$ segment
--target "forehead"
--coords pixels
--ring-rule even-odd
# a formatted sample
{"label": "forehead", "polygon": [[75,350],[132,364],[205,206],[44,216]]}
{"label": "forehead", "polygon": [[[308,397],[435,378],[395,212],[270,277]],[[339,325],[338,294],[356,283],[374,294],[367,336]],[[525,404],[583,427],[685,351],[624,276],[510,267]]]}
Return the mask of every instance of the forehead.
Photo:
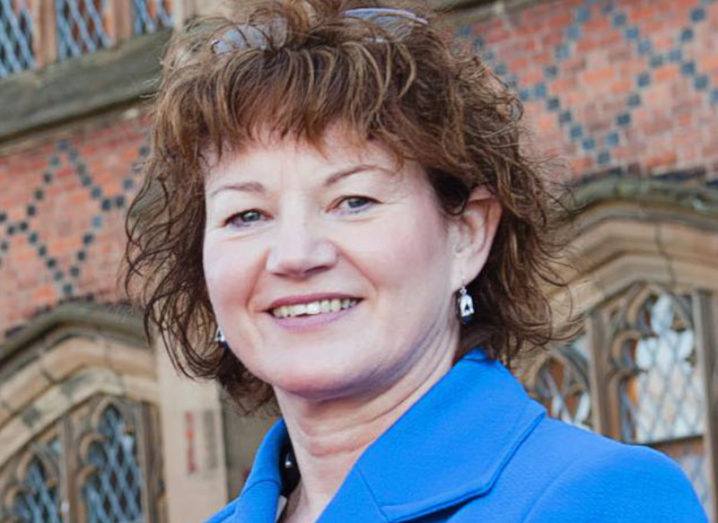
{"label": "forehead", "polygon": [[375,140],[364,140],[354,133],[341,126],[332,126],[316,142],[294,136],[282,136],[268,132],[257,133],[255,139],[239,147],[226,147],[220,155],[212,151],[205,153],[204,176],[205,186],[209,191],[215,185],[229,177],[235,178],[254,177],[287,172],[306,171],[316,175],[354,165],[365,164],[396,172],[401,171],[405,164],[390,148]]}

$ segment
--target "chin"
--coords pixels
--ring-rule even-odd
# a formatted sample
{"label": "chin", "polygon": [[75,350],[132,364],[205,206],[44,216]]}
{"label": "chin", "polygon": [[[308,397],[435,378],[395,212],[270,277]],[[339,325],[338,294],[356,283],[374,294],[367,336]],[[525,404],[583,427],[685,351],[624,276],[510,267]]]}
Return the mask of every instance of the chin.
{"label": "chin", "polygon": [[309,359],[302,362],[285,361],[280,367],[275,365],[271,372],[267,373],[265,381],[274,387],[290,394],[314,401],[324,401],[342,398],[352,395],[367,382],[366,378],[356,369],[347,368],[346,362],[324,362],[320,364]]}

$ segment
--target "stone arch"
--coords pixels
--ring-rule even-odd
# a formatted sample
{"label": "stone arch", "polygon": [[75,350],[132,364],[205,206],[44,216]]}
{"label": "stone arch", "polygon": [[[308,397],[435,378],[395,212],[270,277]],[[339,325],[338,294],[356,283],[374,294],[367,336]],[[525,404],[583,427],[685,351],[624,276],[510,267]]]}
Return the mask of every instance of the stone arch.
{"label": "stone arch", "polygon": [[[692,434],[683,438],[663,432],[653,440],[646,436],[639,439],[671,455],[683,464],[709,513],[717,513],[715,488],[718,481],[718,421],[716,410],[718,403],[718,375],[716,335],[718,326],[718,193],[706,186],[687,187],[681,180],[605,179],[586,184],[578,190],[577,202],[580,209],[572,223],[570,254],[572,268],[565,271],[573,301],[573,313],[583,318],[583,329],[588,339],[590,362],[590,382],[594,429],[609,436],[627,440],[622,405],[626,405],[626,391],[645,390],[652,371],[646,365],[647,339],[659,336],[639,320],[639,316],[648,314],[646,306],[662,296],[670,302],[676,330],[694,337],[695,348],[687,360],[675,352],[676,365],[690,366],[698,381],[705,412],[705,425],[700,428],[702,435]],[[701,456],[696,465],[686,465],[678,454],[685,451],[685,455]],[[629,353],[635,354],[642,351],[643,363],[620,361]],[[564,304],[565,296],[557,293],[554,297],[557,304]],[[628,380],[634,380],[629,388],[619,389]],[[683,383],[692,382],[692,376]]]}
{"label": "stone arch", "polygon": [[[161,462],[146,457],[150,452],[160,455],[158,410],[159,402],[155,353],[146,342],[140,319],[129,308],[75,303],[62,305],[35,318],[0,347],[0,493],[4,493],[4,503],[17,489],[23,472],[32,461],[43,455],[36,453],[52,437],[66,440],[61,442],[68,460],[76,459],[84,441],[82,436],[99,423],[99,416],[112,405],[127,419],[142,419],[142,455],[138,458],[142,464],[152,461],[152,480],[155,484],[143,490],[143,506],[149,507],[148,498],[159,493],[156,479],[161,472]],[[77,515],[79,502],[69,503],[63,501],[61,510],[71,510],[74,514],[63,514],[64,519]],[[72,422],[77,441],[68,441],[62,426]],[[3,508],[0,500],[0,517]],[[63,492],[63,500],[69,493]],[[77,448],[69,448],[77,443]]]}

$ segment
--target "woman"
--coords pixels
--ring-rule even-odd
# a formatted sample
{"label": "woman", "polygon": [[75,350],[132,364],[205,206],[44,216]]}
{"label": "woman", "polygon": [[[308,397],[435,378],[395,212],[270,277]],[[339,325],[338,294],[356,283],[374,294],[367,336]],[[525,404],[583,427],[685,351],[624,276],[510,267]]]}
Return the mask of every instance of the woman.
{"label": "woman", "polygon": [[519,147],[520,104],[476,57],[450,47],[423,10],[356,2],[288,1],[236,6],[236,19],[202,20],[175,38],[169,49],[153,116],[154,134],[146,181],[129,217],[128,289],[143,276],[147,328],[158,327],[177,366],[189,375],[216,378],[233,398],[251,409],[276,401],[282,416],[263,441],[242,493],[210,522],[481,521],[703,521],[699,503],[678,467],[655,451],[625,446],[547,418],[503,365],[528,348],[554,340],[545,289],[557,281],[549,195],[538,168]]}

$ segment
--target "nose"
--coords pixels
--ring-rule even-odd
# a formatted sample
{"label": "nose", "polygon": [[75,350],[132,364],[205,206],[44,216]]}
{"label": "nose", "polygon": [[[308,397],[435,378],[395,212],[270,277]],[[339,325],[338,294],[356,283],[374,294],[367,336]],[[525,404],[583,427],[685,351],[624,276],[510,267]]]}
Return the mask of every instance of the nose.
{"label": "nose", "polygon": [[337,251],[335,245],[321,233],[320,228],[317,224],[313,224],[308,220],[300,218],[286,219],[281,223],[269,252],[266,263],[266,270],[272,274],[294,278],[305,278],[313,274],[329,269],[337,262]]}

